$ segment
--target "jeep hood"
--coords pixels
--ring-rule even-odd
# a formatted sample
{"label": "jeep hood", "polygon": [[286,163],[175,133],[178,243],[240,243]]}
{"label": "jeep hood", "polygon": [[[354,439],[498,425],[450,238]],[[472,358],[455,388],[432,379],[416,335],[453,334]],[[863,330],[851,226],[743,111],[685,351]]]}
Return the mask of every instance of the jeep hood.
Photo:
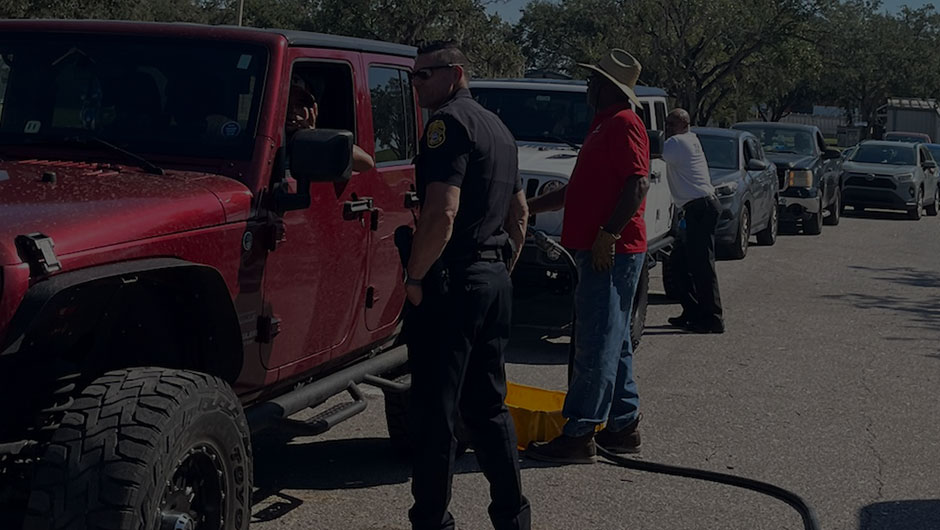
{"label": "jeep hood", "polygon": [[549,143],[523,143],[518,145],[518,155],[519,169],[521,173],[535,173],[552,175],[564,179],[569,178],[577,160],[578,152],[569,146]]}
{"label": "jeep hood", "polygon": [[15,237],[39,232],[53,239],[56,253],[59,257],[77,252],[216,225],[247,218],[251,197],[248,189],[232,179],[201,173],[168,171],[166,175],[152,175],[130,167],[110,164],[40,161],[0,162],[0,265],[22,263],[15,244]]}
{"label": "jeep hood", "polygon": [[779,167],[791,169],[807,169],[812,167],[815,161],[815,157],[810,155],[806,155],[790,153],[777,153],[766,151],[766,157]]}

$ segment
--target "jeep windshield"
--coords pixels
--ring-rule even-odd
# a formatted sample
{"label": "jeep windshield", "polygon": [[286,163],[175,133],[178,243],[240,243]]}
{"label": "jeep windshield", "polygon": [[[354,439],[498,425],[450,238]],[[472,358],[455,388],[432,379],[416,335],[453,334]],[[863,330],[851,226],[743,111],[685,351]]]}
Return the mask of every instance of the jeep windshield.
{"label": "jeep windshield", "polygon": [[260,105],[268,52],[263,47],[249,44],[120,36],[45,34],[10,34],[0,37],[0,145],[59,145],[77,137],[94,137],[135,153],[201,158],[250,159]]}
{"label": "jeep windshield", "polygon": [[474,88],[472,92],[475,99],[486,108],[498,115],[510,130],[517,141],[567,143],[582,144],[593,117],[593,109],[589,106],[584,92],[574,92],[528,89]]}
{"label": "jeep windshield", "polygon": [[736,125],[735,128],[748,131],[758,137],[765,151],[779,153],[796,154],[810,156],[814,154],[813,144],[814,140],[812,133],[797,129],[755,125]]}
{"label": "jeep windshield", "polygon": [[698,137],[704,151],[706,158],[708,167],[714,169],[738,169],[739,165],[738,156],[738,142],[737,138],[731,137],[704,135],[700,134]]}
{"label": "jeep windshield", "polygon": [[915,153],[913,147],[901,145],[861,145],[850,159],[851,162],[891,165],[910,166],[915,165]]}

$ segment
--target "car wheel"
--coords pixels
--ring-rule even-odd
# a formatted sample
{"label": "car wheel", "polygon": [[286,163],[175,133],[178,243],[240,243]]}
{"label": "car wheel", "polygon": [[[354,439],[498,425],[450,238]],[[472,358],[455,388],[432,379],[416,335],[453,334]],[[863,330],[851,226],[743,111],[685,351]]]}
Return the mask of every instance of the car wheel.
{"label": "car wheel", "polygon": [[928,216],[937,216],[940,211],[940,185],[935,189],[933,198],[930,204],[928,204],[926,208],[926,212]]}
{"label": "car wheel", "polygon": [[634,353],[638,349],[645,327],[645,322],[648,306],[648,297],[649,277],[648,260],[648,256],[644,261],[638,282],[637,287],[632,306],[630,337]]}
{"label": "car wheel", "polygon": [[916,206],[908,210],[907,215],[909,219],[914,220],[920,220],[921,218],[923,206],[923,194],[922,190],[918,190],[916,200]]}
{"label": "car wheel", "polygon": [[771,246],[775,244],[779,230],[779,208],[775,205],[771,210],[770,219],[768,222],[768,226],[763,230],[757,233],[757,240],[760,245]]}
{"label": "car wheel", "polygon": [[839,224],[842,210],[841,201],[841,191],[837,188],[835,191],[835,195],[834,200],[827,210],[829,212],[829,216],[824,219],[825,224],[831,226],[835,226]]}
{"label": "car wheel", "polygon": [[809,215],[803,225],[803,232],[807,235],[817,235],[821,234],[823,223],[823,211],[822,198],[820,194],[819,203],[819,209],[818,213]]}
{"label": "car wheel", "polygon": [[735,241],[731,246],[727,248],[727,254],[729,258],[738,260],[746,257],[748,249],[750,236],[750,217],[749,208],[746,204],[742,209],[739,215],[739,222],[737,234]]}
{"label": "car wheel", "polygon": [[95,380],[73,401],[36,468],[24,529],[29,530],[60,530],[76,528],[107,528],[117,530],[192,528],[211,530],[247,530],[251,516],[252,462],[249,428],[240,402],[226,382],[199,372],[158,368],[135,368],[109,372]]}

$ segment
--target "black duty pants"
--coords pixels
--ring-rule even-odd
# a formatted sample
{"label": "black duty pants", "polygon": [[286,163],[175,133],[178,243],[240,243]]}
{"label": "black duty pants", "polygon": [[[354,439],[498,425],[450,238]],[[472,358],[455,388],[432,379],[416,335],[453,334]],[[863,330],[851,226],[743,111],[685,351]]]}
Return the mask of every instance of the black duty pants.
{"label": "black duty pants", "polygon": [[680,299],[684,315],[691,321],[710,325],[724,322],[715,263],[715,234],[721,209],[719,201],[712,196],[690,201],[683,208],[686,227],[684,238],[675,261]]}
{"label": "black duty pants", "polygon": [[420,306],[410,309],[405,330],[412,373],[412,415],[416,436],[412,490],[415,502],[409,513],[414,530],[454,530],[455,522],[449,510],[456,444],[454,435],[458,414],[464,422],[480,466],[490,485],[491,501],[489,512],[495,530],[528,530],[530,526],[530,506],[522,493],[517,445],[513,423],[505,404],[506,384],[504,353],[510,335],[512,287],[506,265],[500,262],[477,262],[457,267],[432,269],[424,281],[424,298]]}

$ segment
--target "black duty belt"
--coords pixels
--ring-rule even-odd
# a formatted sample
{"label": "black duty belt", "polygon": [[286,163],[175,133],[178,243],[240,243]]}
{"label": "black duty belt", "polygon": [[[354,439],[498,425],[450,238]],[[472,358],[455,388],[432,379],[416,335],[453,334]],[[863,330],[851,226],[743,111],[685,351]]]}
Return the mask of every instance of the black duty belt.
{"label": "black duty belt", "polygon": [[716,195],[706,195],[708,196],[701,197],[687,202],[683,207],[683,209],[693,206],[706,202],[717,199]]}
{"label": "black duty belt", "polygon": [[477,262],[507,262],[506,257],[500,249],[495,248],[479,249],[470,254],[454,258],[446,257],[442,260],[447,266],[466,265]]}

